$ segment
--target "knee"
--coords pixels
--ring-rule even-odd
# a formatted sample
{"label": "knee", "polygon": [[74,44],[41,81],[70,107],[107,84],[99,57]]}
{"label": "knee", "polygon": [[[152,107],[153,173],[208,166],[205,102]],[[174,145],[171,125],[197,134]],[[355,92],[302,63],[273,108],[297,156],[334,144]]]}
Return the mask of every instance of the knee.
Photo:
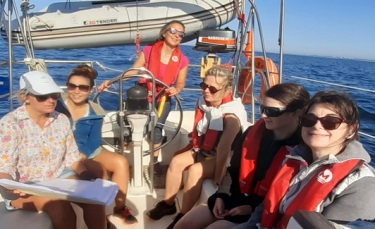
{"label": "knee", "polygon": [[79,203],[81,204],[77,204],[83,209],[84,213],[85,214],[89,214],[93,213],[97,215],[97,217],[100,217],[105,215],[105,207],[104,205],[96,204],[87,204]]}
{"label": "knee", "polygon": [[163,139],[162,128],[163,127],[160,127],[156,126],[154,130],[154,143],[157,144],[161,143]]}
{"label": "knee", "polygon": [[168,168],[168,172],[175,173],[180,172],[178,173],[182,173],[184,169],[183,164],[184,166],[184,161],[183,163],[182,158],[178,157],[173,157]]}
{"label": "knee", "polygon": [[[194,209],[194,208],[187,213],[178,221],[174,227],[174,229],[178,229],[193,228],[205,228],[205,226],[201,223],[202,219],[198,216],[205,216],[204,214],[198,215],[200,214],[196,215],[195,213],[201,213],[199,212],[190,212],[195,210]],[[191,214],[192,213],[194,214]]]}
{"label": "knee", "polygon": [[73,209],[70,202],[61,200],[52,200],[47,202],[46,202],[42,209],[43,211],[50,212],[61,212],[68,211],[66,212],[73,211]]}
{"label": "knee", "polygon": [[127,160],[124,156],[120,155],[119,154],[117,158],[115,158],[116,162],[116,168],[123,170],[127,170],[129,168],[129,164]]}
{"label": "knee", "polygon": [[178,221],[174,227],[174,229],[183,229],[188,228],[194,228],[194,226],[192,227],[192,223],[194,224],[194,219],[192,222],[190,218],[191,217],[187,217],[187,215],[183,215],[185,216],[183,217]]}
{"label": "knee", "polygon": [[197,180],[201,179],[203,175],[203,171],[200,164],[193,164],[193,165],[189,167],[188,172],[190,181],[192,178],[193,180]]}

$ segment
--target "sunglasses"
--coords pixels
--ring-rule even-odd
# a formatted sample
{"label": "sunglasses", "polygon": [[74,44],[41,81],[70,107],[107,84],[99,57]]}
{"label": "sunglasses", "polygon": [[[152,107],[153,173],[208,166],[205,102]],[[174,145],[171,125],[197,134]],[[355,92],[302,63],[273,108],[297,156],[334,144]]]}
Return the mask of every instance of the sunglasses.
{"label": "sunglasses", "polygon": [[38,102],[43,102],[49,99],[50,98],[52,98],[54,100],[58,100],[61,96],[61,94],[59,93],[53,93],[45,95],[35,95],[30,93],[30,96],[31,94],[34,98],[35,97]]}
{"label": "sunglasses", "polygon": [[269,107],[261,105],[260,106],[260,110],[261,114],[265,114],[269,117],[278,117],[282,115],[284,113],[290,111],[286,108],[273,107]]}
{"label": "sunglasses", "polygon": [[210,93],[213,94],[214,94],[223,89],[222,87],[222,89],[218,89],[213,86],[210,86],[203,82],[200,83],[200,88],[204,91],[208,88]]}
{"label": "sunglasses", "polygon": [[83,92],[88,92],[91,88],[91,86],[85,85],[76,85],[71,83],[67,83],[66,85],[68,90],[72,91],[76,89],[76,88],[80,88],[78,89]]}
{"label": "sunglasses", "polygon": [[176,29],[171,27],[171,28],[168,29],[168,31],[172,34],[176,34],[177,33],[180,38],[183,38],[185,36],[185,32],[181,31],[179,31]]}
{"label": "sunglasses", "polygon": [[334,130],[338,128],[341,124],[342,123],[346,121],[342,119],[341,118],[332,116],[328,116],[320,117],[320,118],[313,114],[303,114],[300,121],[301,126],[306,127],[313,127],[319,120],[324,129],[329,130]]}

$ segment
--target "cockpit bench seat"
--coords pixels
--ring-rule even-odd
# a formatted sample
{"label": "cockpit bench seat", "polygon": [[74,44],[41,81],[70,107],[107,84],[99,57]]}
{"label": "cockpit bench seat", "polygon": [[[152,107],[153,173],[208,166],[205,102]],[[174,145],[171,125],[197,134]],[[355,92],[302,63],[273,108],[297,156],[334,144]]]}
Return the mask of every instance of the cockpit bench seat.
{"label": "cockpit bench seat", "polygon": [[10,211],[6,209],[5,204],[0,195],[0,222],[1,228],[12,229],[20,229],[24,228],[31,229],[53,229],[51,221],[49,217],[46,213],[40,212],[24,211],[20,210]]}

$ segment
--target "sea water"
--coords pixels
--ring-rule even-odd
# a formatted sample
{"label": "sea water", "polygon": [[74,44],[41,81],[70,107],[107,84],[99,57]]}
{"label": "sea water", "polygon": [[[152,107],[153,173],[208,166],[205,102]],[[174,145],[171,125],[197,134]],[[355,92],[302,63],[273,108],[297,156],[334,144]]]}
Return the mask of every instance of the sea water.
{"label": "sea water", "polygon": [[[283,60],[283,82],[295,82],[303,85],[312,94],[322,90],[342,90],[347,92],[354,98],[358,105],[360,111],[361,123],[361,132],[375,136],[375,88],[373,82],[375,78],[375,62],[373,61],[311,56],[290,55],[285,54]],[[115,46],[111,47],[84,49],[58,50],[36,50],[36,58],[41,58],[47,60],[56,60],[97,61],[104,67],[101,68],[94,64],[99,74],[97,81],[98,85],[105,80],[113,78],[132,66],[136,58],[136,50],[134,46]],[[48,71],[60,85],[64,85],[67,77],[73,68],[79,64],[48,64]],[[8,57],[7,46],[5,42],[0,42],[0,64],[0,81],[7,80],[8,74],[8,69],[4,62],[8,61]],[[191,63],[195,65],[199,65],[205,53],[194,50],[192,46],[187,46],[183,45],[182,50],[188,57]],[[99,97],[102,105],[105,109],[112,110],[119,108],[119,104],[118,100],[114,95],[106,93]],[[197,89],[201,80],[199,76],[200,67],[190,67],[186,87]],[[191,91],[183,91],[181,94],[183,109],[193,109],[199,93],[191,93]],[[361,134],[360,142],[362,142],[366,150],[375,158],[375,139]],[[20,75],[28,70],[23,64],[16,64],[14,67],[14,90],[18,90],[18,83]],[[0,118],[9,111],[9,100],[5,99],[0,99]],[[15,47],[15,57],[17,61],[22,61],[24,57],[24,49],[20,47]],[[226,53],[224,54],[218,54],[221,58],[221,63],[230,63],[234,53]],[[279,64],[279,55],[270,53],[268,57],[274,60],[277,65]],[[123,84],[129,85],[134,85],[134,80]],[[346,85],[348,87],[339,87],[334,84]],[[260,118],[259,111],[256,111],[256,117]],[[260,80],[256,78],[256,85],[259,85]],[[353,89],[357,87],[367,91]],[[327,82],[331,84],[321,83],[320,81]]]}

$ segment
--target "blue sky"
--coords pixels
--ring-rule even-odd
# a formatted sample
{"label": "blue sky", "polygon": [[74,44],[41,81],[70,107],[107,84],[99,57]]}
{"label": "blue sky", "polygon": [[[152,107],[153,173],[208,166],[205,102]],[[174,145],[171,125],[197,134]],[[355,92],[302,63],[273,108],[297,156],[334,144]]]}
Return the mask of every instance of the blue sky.
{"label": "blue sky", "polygon": [[[356,1],[344,0],[285,0],[285,20],[284,43],[284,52],[293,54],[312,55],[341,57],[363,59],[375,60],[375,20],[373,16],[375,8],[375,1],[367,0]],[[256,3],[260,15],[267,52],[278,52],[278,29],[280,18],[279,14],[280,10],[280,0],[257,0]],[[55,0],[49,1],[45,0],[30,0],[31,4],[36,4],[36,11],[51,3],[59,1]],[[226,25],[233,29],[237,29],[237,18]],[[256,50],[260,50],[260,43],[256,42]],[[249,6],[248,0],[246,3]]]}
{"label": "blue sky", "polygon": [[[358,1],[342,0],[285,0],[285,20],[284,43],[284,52],[295,54],[331,56],[375,60],[375,20],[373,16],[375,8],[375,1],[367,0]],[[280,0],[257,0],[256,5],[261,18],[261,22],[267,51],[272,52],[278,52],[278,30],[280,18]],[[229,25],[230,28],[236,28],[234,20]]]}

